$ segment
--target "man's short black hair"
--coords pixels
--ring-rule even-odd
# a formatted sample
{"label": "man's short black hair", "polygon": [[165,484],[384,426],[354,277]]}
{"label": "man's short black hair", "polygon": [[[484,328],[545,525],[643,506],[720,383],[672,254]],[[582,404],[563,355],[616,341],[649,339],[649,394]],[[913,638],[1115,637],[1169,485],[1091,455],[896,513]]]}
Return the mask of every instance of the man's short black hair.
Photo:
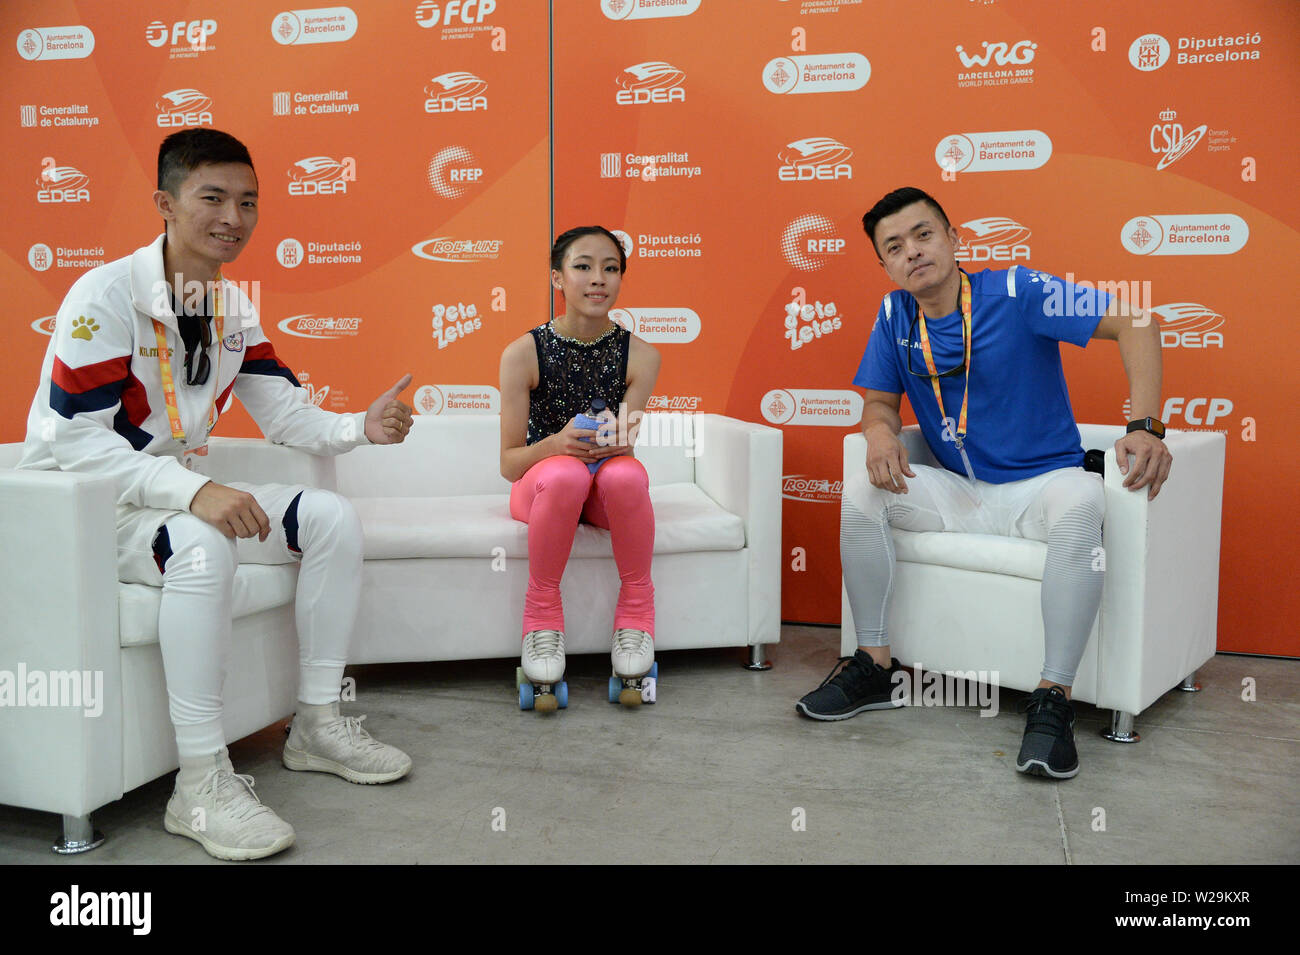
{"label": "man's short black hair", "polygon": [[246,147],[236,138],[224,132],[208,128],[192,128],[177,132],[167,137],[161,144],[158,155],[157,188],[176,195],[181,185],[192,172],[203,164],[240,163],[253,167],[251,157]]}
{"label": "man's short black hair", "polygon": [[879,251],[875,239],[875,230],[881,220],[919,201],[928,203],[935,211],[942,221],[944,229],[951,228],[950,223],[943,209],[935,199],[924,191],[914,187],[903,187],[890,192],[878,201],[863,217],[862,221],[864,230],[879,255]]}

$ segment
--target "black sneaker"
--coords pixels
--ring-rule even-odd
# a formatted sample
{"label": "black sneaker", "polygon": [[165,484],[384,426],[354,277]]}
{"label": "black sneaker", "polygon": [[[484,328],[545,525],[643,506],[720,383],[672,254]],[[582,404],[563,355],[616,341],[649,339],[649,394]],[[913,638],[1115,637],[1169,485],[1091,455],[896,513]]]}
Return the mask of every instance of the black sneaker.
{"label": "black sneaker", "polygon": [[1027,700],[1021,702],[1017,709],[1028,714],[1026,727],[1016,766],[1018,772],[1059,779],[1073,778],[1079,772],[1079,764],[1073,734],[1075,715],[1073,706],[1058,687],[1037,688]]}
{"label": "black sneaker", "polygon": [[888,709],[907,705],[906,682],[894,680],[894,675],[902,670],[896,658],[888,669],[874,662],[868,654],[860,649],[851,657],[841,658],[836,665],[845,664],[838,672],[834,669],[816,690],[806,695],[796,703],[796,711],[813,719],[829,721],[846,719],[866,710]]}

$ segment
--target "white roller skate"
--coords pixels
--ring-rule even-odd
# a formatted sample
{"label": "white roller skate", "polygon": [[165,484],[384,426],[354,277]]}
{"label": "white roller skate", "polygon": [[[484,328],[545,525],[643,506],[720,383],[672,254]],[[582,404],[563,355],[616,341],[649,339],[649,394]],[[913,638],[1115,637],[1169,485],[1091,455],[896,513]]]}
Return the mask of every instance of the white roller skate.
{"label": "white roller skate", "polygon": [[517,670],[516,678],[520,709],[525,710],[534,709],[540,712],[553,712],[558,708],[567,708],[568,690],[563,678],[565,666],[564,636],[562,632],[543,629],[529,632],[523,639],[521,665]]}
{"label": "white roller skate", "polygon": [[654,642],[650,634],[641,630],[621,628],[614,632],[611,656],[614,671],[609,684],[609,702],[621,702],[626,706],[637,706],[643,703],[655,703],[658,667],[654,659]]}

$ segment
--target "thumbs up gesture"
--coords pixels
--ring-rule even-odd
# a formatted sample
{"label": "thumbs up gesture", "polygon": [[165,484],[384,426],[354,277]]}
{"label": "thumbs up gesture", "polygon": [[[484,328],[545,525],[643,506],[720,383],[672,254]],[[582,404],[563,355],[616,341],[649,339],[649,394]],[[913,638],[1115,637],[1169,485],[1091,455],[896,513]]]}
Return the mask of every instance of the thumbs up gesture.
{"label": "thumbs up gesture", "polygon": [[396,398],[411,382],[413,377],[407,373],[392,387],[376,399],[366,411],[364,430],[367,439],[373,444],[388,444],[401,443],[412,426],[411,408]]}

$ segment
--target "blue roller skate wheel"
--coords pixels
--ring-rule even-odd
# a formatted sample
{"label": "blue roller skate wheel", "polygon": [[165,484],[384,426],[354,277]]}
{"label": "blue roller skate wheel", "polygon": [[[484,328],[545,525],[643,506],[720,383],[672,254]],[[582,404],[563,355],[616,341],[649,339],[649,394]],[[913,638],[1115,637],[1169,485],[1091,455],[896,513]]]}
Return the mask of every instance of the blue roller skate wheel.
{"label": "blue roller skate wheel", "polygon": [[567,681],[561,681],[554,689],[558,707],[562,709],[567,708],[568,698],[568,694]]}
{"label": "blue roller skate wheel", "polygon": [[608,687],[608,695],[610,703],[618,703],[620,694],[622,690],[622,681],[617,677],[611,676]]}
{"label": "blue roller skate wheel", "polygon": [[518,688],[520,710],[532,710],[534,707],[534,689],[531,683],[521,683]]}
{"label": "blue roller skate wheel", "polygon": [[653,663],[648,675],[650,677],[657,680],[658,676],[658,666],[657,661]]}

